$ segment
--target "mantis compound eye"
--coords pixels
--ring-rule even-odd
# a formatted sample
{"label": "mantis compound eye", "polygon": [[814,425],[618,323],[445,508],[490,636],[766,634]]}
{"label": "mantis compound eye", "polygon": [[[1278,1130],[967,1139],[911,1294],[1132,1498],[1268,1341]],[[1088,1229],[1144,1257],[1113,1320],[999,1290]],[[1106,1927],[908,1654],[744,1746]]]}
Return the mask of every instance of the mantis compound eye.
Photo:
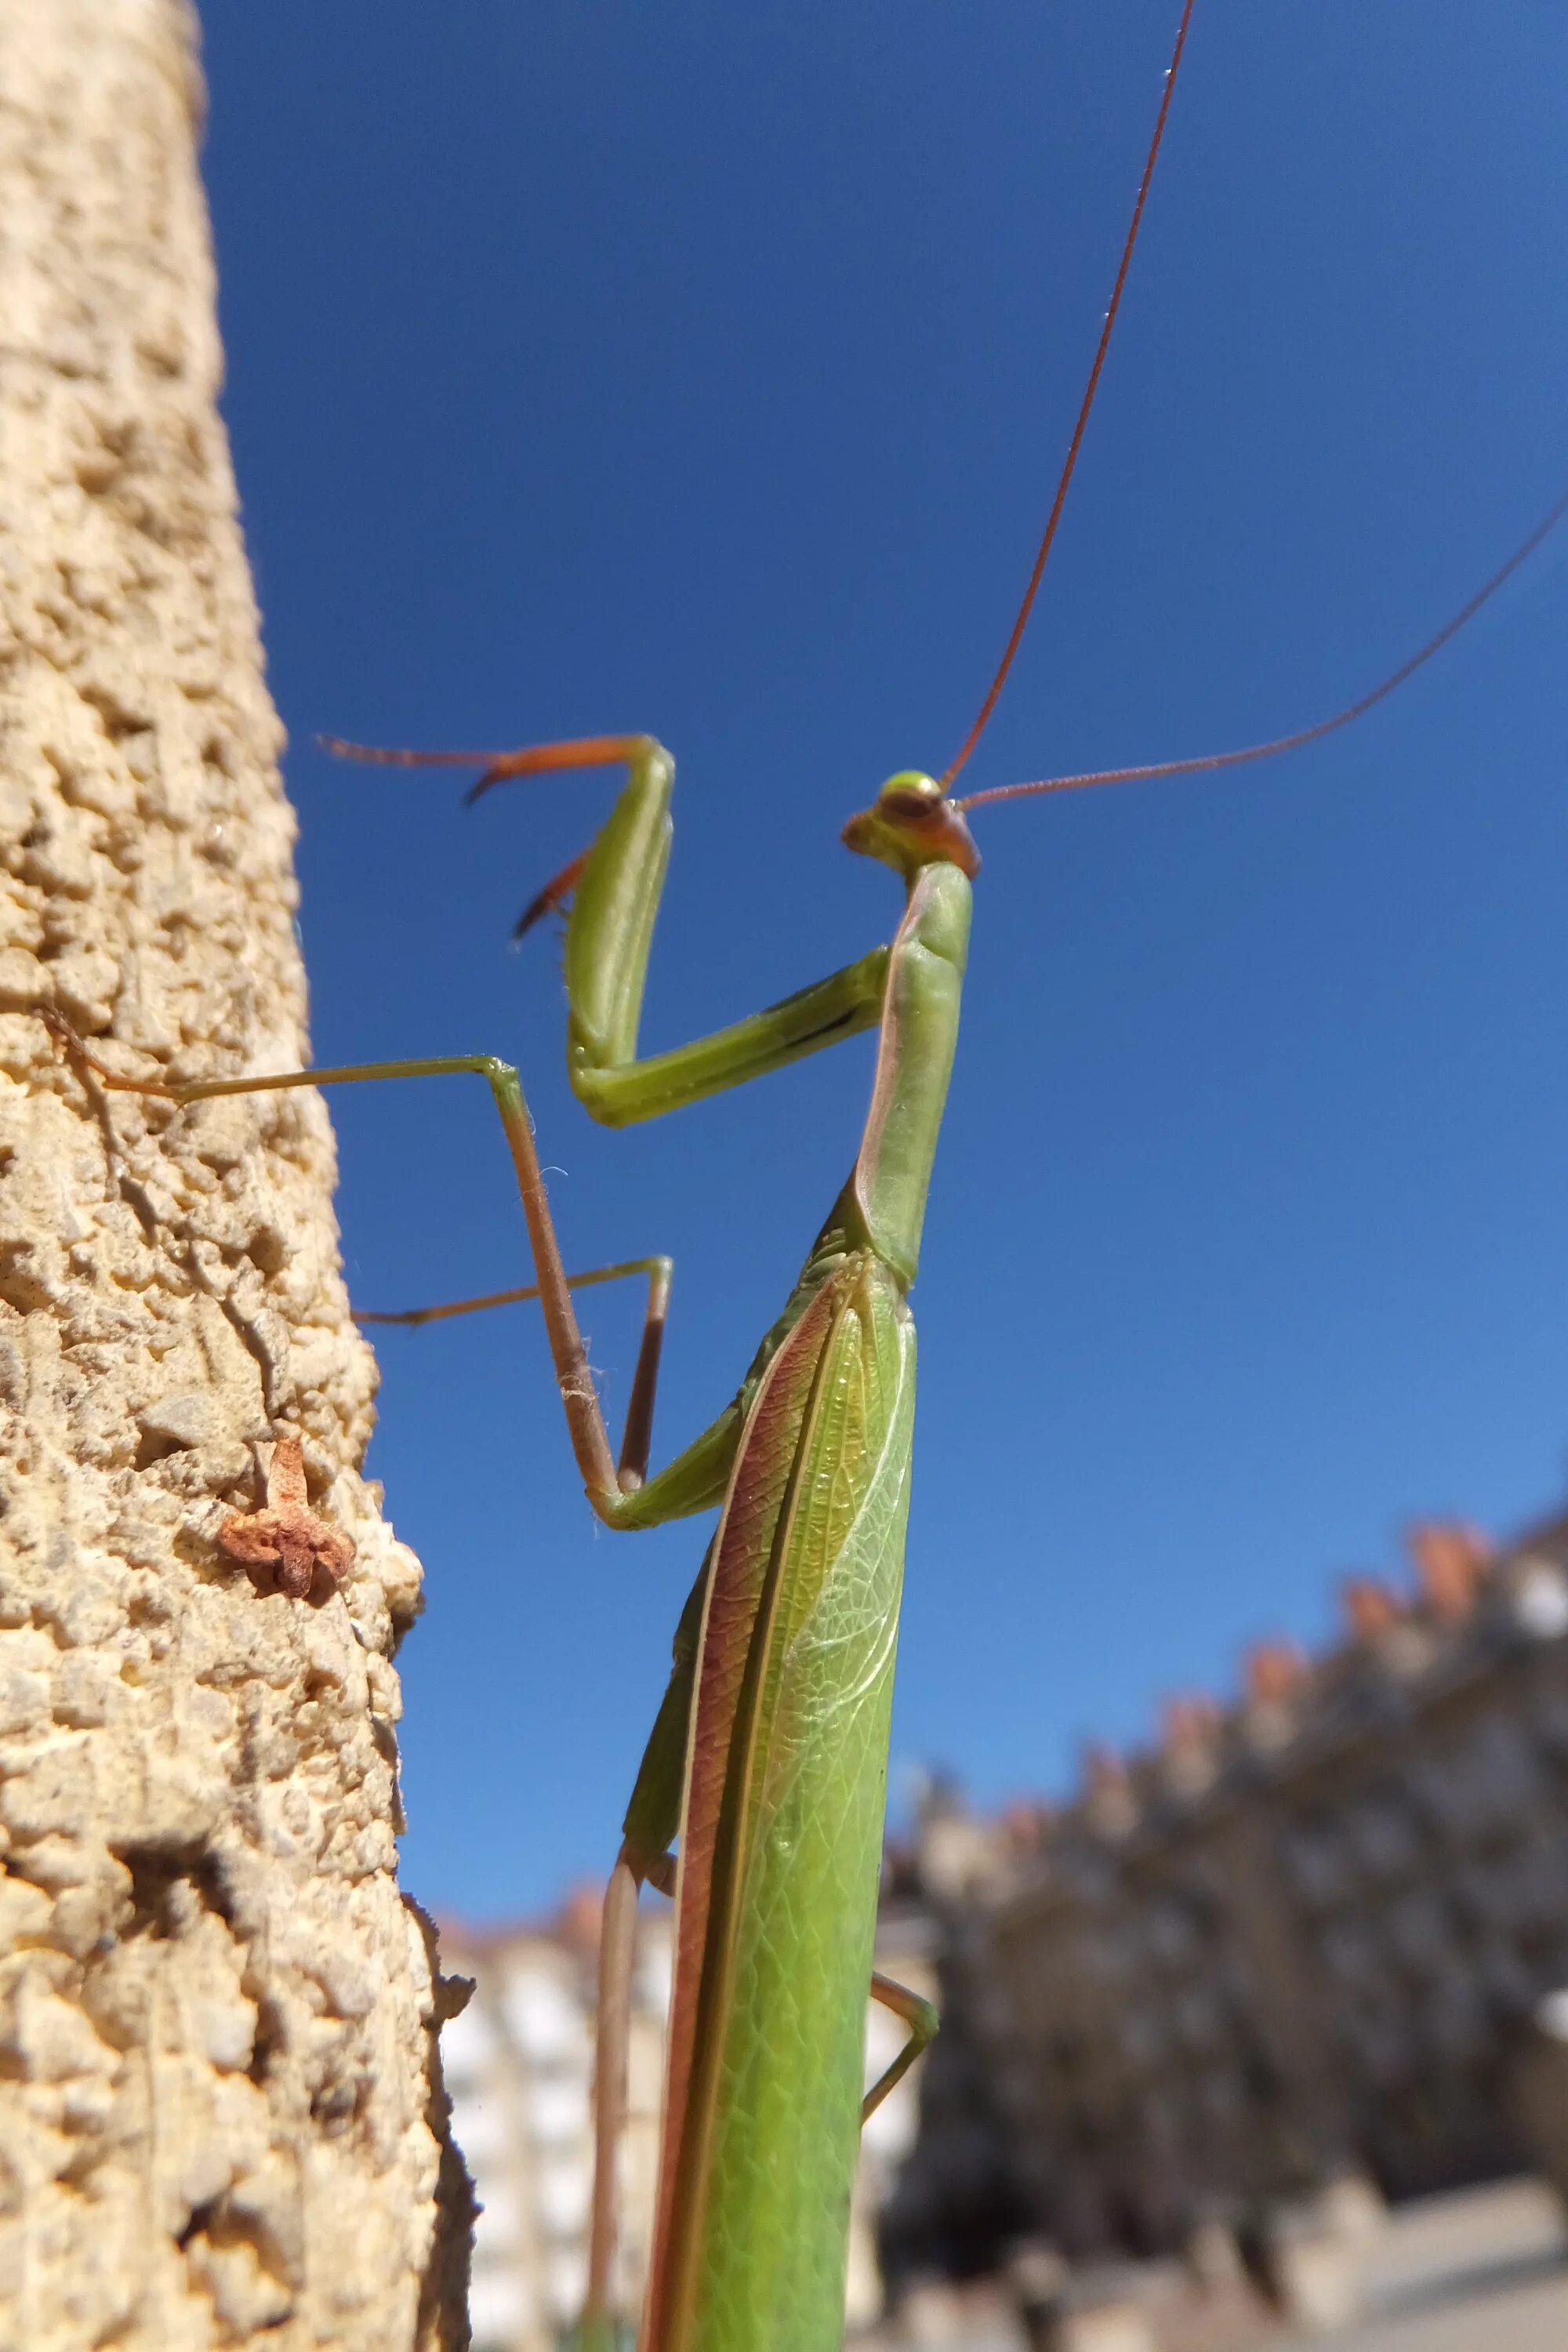
{"label": "mantis compound eye", "polygon": [[889,817],[917,820],[941,807],[944,798],[942,787],[936,780],[921,772],[910,771],[900,772],[888,779],[879,790],[877,805],[879,813]]}

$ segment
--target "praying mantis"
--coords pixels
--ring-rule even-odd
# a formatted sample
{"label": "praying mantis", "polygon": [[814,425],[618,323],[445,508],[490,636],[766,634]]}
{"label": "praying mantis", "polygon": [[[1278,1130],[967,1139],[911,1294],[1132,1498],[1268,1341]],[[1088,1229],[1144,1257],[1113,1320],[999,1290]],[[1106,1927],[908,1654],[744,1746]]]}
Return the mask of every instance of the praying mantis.
{"label": "praying mantis", "polygon": [[[672,1463],[649,1475],[654,1393],[671,1274],[658,1256],[568,1276],[556,1244],[529,1116],[515,1069],[489,1055],[461,1055],[176,1084],[130,1078],[56,1030],[104,1084],[188,1103],[260,1088],[416,1076],[478,1076],[492,1093],[516,1171],[538,1282],[489,1301],[538,1297],[577,1464],[595,1510],[608,1527],[629,1530],[718,1506],[721,1522],[679,1622],[674,1671],[635,1790],[606,1903],[600,2010],[599,2171],[584,2345],[608,2341],[613,2159],[620,2101],[621,2026],[638,1885],[651,1881],[676,1893],[678,1959],[656,2243],[641,2343],[658,2352],[827,2352],[841,2330],[845,2217],[859,2116],[863,2006],[870,1963],[913,1410],[913,1329],[907,1303],[954,1046],[976,856],[965,813],[999,799],[1245,761],[1305,743],[1361,714],[1435,652],[1537,545],[1561,508],[1436,637],[1371,693],[1313,728],[1228,754],[1015,786],[957,799],[951,791],[999,695],[1049,551],[1109,344],[1193,10],[1187,1],[1121,269],[1056,500],[1011,639],[973,729],[942,777],[901,770],[845,829],[846,844],[897,875],[906,899],[894,940],[778,1005],[689,1045],[639,1058],[638,1014],[669,842],[673,761],[649,735],[600,736],[486,760],[475,793],[514,781],[610,764],[625,771],[621,795],[592,845],[538,896],[530,917],[567,905],[568,1068],[583,1107],[610,1126],[658,1117],[869,1029],[879,1033],[871,1105],[851,1171],[732,1402]],[[634,1276],[649,1286],[643,1338],[620,1449],[611,1449],[572,1301],[576,1288]],[[908,2047],[873,2097],[910,2063],[935,2021],[924,2003],[879,1984],[911,2027]]]}

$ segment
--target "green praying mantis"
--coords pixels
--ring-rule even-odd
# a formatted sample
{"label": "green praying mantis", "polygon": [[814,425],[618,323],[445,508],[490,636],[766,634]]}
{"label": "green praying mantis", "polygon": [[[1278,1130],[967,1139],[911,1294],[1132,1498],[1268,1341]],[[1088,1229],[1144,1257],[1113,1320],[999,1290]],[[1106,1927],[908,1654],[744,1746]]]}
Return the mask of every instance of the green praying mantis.
{"label": "green praying mantis", "polygon": [[[672,759],[650,735],[609,735],[487,757],[470,798],[510,781],[609,765],[625,771],[619,797],[589,848],[540,892],[523,923],[565,907],[570,1082],[589,1115],[613,1127],[660,1117],[869,1029],[879,1034],[870,1104],[849,1174],[730,1404],[671,1462],[650,1473],[654,1400],[672,1267],[659,1255],[568,1275],[560,1255],[522,1087],[512,1066],[482,1054],[176,1083],[126,1076],[52,1021],[70,1056],[108,1087],[188,1104],[247,1091],[392,1078],[478,1076],[490,1089],[515,1169],[537,1279],[526,1288],[370,1321],[422,1322],[514,1300],[538,1299],[575,1458],[594,1510],[608,1528],[637,1529],[718,1507],[720,1519],[676,1631],[673,1668],[634,1790],[606,1897],[600,1960],[595,2177],[583,2352],[618,2339],[612,2294],[616,2151],[625,2107],[626,2030],[639,1888],[648,1883],[674,1895],[676,1957],[654,2243],[638,2343],[642,2352],[827,2352],[841,2340],[848,2200],[862,2113],[892,2088],[936,2028],[930,2005],[871,1972],[890,1705],[911,1463],[915,1349],[909,1298],[955,1044],[977,857],[967,815],[1000,800],[1241,763],[1309,743],[1360,716],[1433,656],[1521,564],[1568,507],[1563,501],[1472,599],[1398,670],[1346,709],[1298,733],[1217,755],[1037,781],[956,798],[951,787],[988,722],[1029,616],[1100,380],[1194,6],[1186,0],[1115,287],[1033,572],[996,673],[958,753],[941,777],[902,770],[843,829],[847,847],[893,870],[904,906],[892,940],[767,1010],[669,1052],[638,1055],[639,1009],[671,839]],[[647,1281],[647,1309],[620,1445],[612,1448],[573,1304],[574,1290],[624,1277]],[[867,1985],[909,2025],[907,2046],[864,2102],[861,2086]],[[338,742],[347,755],[414,763],[470,755],[380,752]]]}

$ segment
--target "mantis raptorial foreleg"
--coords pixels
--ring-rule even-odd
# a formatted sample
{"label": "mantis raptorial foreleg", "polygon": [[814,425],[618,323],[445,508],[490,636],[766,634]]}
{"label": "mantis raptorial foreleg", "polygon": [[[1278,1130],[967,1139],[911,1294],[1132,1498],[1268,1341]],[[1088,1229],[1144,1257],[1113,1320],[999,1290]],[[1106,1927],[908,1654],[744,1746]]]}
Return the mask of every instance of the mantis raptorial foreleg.
{"label": "mantis raptorial foreleg", "polygon": [[472,801],[501,782],[566,770],[623,764],[626,781],[590,848],[570,863],[526,909],[518,929],[571,895],[563,961],[568,1003],[568,1076],[578,1098],[598,1122],[614,1127],[647,1120],[746,1082],[879,1023],[889,953],[886,946],[738,1023],[666,1052],[638,1057],[637,1034],[653,928],[668,859],[674,761],[651,735],[574,739],[492,756],[389,751],[327,739],[331,749],[361,761],[404,765],[482,764],[483,772],[468,797]]}
{"label": "mantis raptorial foreleg", "polygon": [[[651,1118],[734,1087],[875,1024],[880,1015],[889,950],[884,947],[752,1016],[666,1053],[638,1058],[636,1042],[653,926],[668,860],[674,761],[651,736],[587,738],[503,755],[489,763],[475,793],[500,781],[564,769],[624,762],[627,779],[595,843],[544,895],[575,890],[566,943],[569,1077],[583,1104],[602,1123],[618,1125]],[[743,1394],[653,1480],[647,1477],[647,1440],[667,1285],[648,1261],[651,1300],[621,1455],[613,1456],[571,1298],[517,1069],[494,1055],[455,1055],[182,1083],[135,1079],[109,1068],[52,1013],[44,1015],[65,1049],[106,1087],[185,1105],[223,1096],[394,1078],[478,1075],[489,1086],[513,1160],[535,1265],[537,1288],[574,1450],[594,1509],[612,1527],[651,1526],[719,1501],[743,1419]],[[423,761],[429,754],[383,754],[339,744],[358,756]]]}

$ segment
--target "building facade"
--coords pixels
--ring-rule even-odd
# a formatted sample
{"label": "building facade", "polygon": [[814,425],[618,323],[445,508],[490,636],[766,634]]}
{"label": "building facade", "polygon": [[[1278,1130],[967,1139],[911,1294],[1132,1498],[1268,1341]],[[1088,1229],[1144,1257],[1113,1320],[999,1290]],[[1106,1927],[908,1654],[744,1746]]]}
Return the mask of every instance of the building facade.
{"label": "building facade", "polygon": [[1282,2214],[1353,2176],[1396,2198],[1486,2178],[1521,2160],[1506,2088],[1512,2054],[1543,1998],[1568,1982],[1568,1517],[1495,1553],[1469,1528],[1427,1525],[1410,1537],[1412,1576],[1404,1590],[1362,1577],[1343,1588],[1344,1636],[1317,1661],[1281,1643],[1255,1649],[1234,1706],[1191,1699],[1169,1706],[1158,1744],[1129,1759],[1095,1750],[1072,1803],[979,1822],[950,1798],[932,1801],[905,1873],[942,1924],[944,2028],[928,2069],[921,2137],[886,2213],[885,2252],[894,2279],[917,2273],[936,2233],[961,2265],[1001,2267],[1011,2239],[1033,2236],[1077,2261],[1177,2251],[1219,2224],[1246,2246],[1265,2242]]}

